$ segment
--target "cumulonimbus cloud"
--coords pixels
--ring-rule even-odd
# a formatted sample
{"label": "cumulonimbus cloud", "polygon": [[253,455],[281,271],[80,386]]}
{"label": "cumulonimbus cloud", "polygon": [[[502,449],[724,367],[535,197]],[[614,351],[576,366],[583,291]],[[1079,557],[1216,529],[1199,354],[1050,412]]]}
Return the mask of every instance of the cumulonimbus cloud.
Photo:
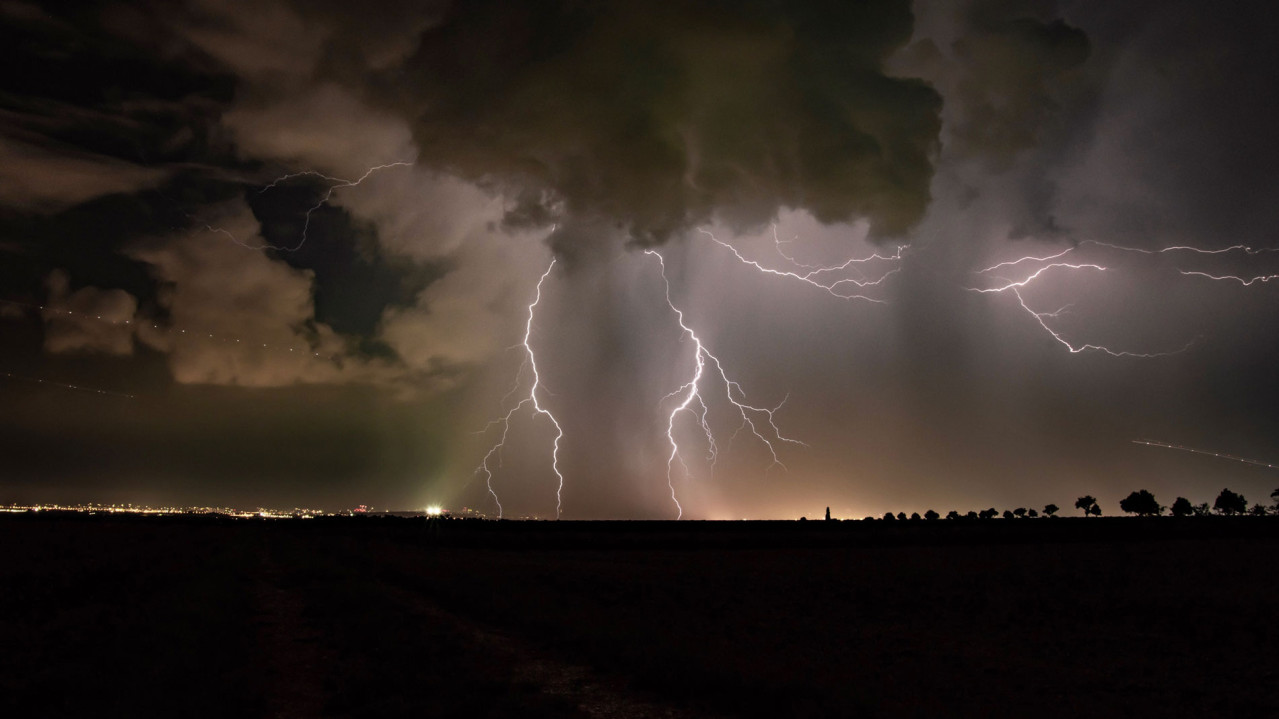
{"label": "cumulonimbus cloud", "polygon": [[[642,244],[659,243],[674,233],[715,218],[743,227],[767,222],[782,207],[804,208],[826,223],[867,217],[877,235],[902,235],[926,209],[939,127],[940,98],[926,82],[887,75],[883,61],[910,38],[913,19],[908,1],[882,0],[874,2],[702,3],[656,4],[624,1],[599,4],[467,2],[454,5],[441,21],[423,32],[415,52],[401,66],[377,73],[372,83],[384,102],[408,114],[422,163],[468,179],[519,188],[533,202],[559,202],[567,214],[613,222]],[[537,216],[529,207],[521,207],[519,217]]]}

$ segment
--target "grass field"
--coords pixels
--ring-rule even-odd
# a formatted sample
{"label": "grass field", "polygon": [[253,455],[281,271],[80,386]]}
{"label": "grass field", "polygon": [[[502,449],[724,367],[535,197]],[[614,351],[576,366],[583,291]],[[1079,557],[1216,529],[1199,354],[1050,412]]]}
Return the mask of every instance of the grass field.
{"label": "grass field", "polygon": [[1279,716],[1279,522],[1268,518],[994,520],[987,522],[833,523],[496,523],[378,519],[276,522],[165,518],[15,517],[0,518],[0,716],[603,716]]}

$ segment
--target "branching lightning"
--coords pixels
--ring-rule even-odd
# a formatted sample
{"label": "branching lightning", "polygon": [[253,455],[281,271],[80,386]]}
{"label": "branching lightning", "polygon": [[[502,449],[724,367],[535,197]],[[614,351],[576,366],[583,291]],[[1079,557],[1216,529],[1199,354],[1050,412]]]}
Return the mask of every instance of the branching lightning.
{"label": "branching lightning", "polygon": [[1279,465],[1218,452],[1209,451],[1152,440],[1132,440],[1133,443],[1147,446],[1171,449],[1224,459],[1260,467],[1272,469],[1279,469]]}
{"label": "branching lightning", "polygon": [[[653,250],[646,250],[645,254],[657,257],[665,289],[666,302],[676,317],[683,334],[694,343],[694,371],[688,382],[666,396],[663,400],[681,398],[668,416],[667,437],[671,449],[667,464],[667,476],[671,497],[677,509],[677,519],[682,517],[682,506],[678,499],[673,476],[674,467],[677,461],[687,477],[691,471],[681,454],[678,441],[675,437],[675,424],[680,414],[687,412],[696,418],[708,444],[708,459],[713,463],[718,457],[718,444],[708,421],[709,406],[702,394],[701,384],[709,361],[723,386],[726,400],[735,407],[742,420],[738,430],[747,429],[767,447],[773,460],[771,466],[785,467],[778,455],[774,442],[804,445],[804,443],[784,436],[775,423],[775,414],[785,402],[785,398],[774,408],[757,407],[746,403],[745,394],[740,385],[728,376],[719,358],[710,352],[694,330],[686,324],[684,313],[673,301],[669,279],[665,271],[665,261],[661,254]],[[761,424],[766,424],[772,438],[760,431]]]}
{"label": "branching lightning", "polygon": [[[1276,248],[1255,249],[1242,244],[1219,249],[1205,249],[1189,246],[1173,246],[1152,250],[1129,247],[1091,240],[1087,240],[1059,252],[1043,256],[1026,256],[1006,261],[978,270],[974,273],[1002,281],[1001,285],[984,288],[965,288],[971,291],[984,294],[1011,292],[1017,299],[1019,304],[1053,339],[1067,348],[1071,353],[1100,352],[1116,357],[1150,358],[1174,355],[1184,352],[1194,345],[1195,339],[1176,350],[1156,352],[1136,352],[1117,350],[1100,344],[1071,342],[1050,324],[1049,320],[1056,319],[1065,308],[1052,312],[1035,310],[1027,302],[1022,290],[1051,270],[1062,271],[1108,271],[1107,267],[1093,263],[1072,263],[1059,260],[1087,246],[1099,247],[1123,253],[1132,253],[1149,256],[1176,254],[1204,256],[1217,256],[1239,254],[1250,257],[1265,253],[1279,252]],[[1246,287],[1259,282],[1264,283],[1279,277],[1279,275],[1259,275],[1248,278],[1235,275],[1214,275],[1203,271],[1179,269],[1182,276],[1196,276],[1218,281],[1235,281]],[[1015,281],[993,274],[997,271],[1006,271],[1026,263],[1043,263],[1023,279]]]}
{"label": "branching lightning", "polygon": [[[871,263],[896,263],[900,261],[905,247],[900,245],[892,255],[881,255],[876,253],[864,258],[852,258],[838,264],[828,266],[803,264],[798,262],[782,248],[784,242],[778,239],[774,225],[774,243],[778,253],[793,266],[795,270],[780,270],[768,267],[746,257],[734,246],[718,238],[708,230],[699,228],[699,232],[705,235],[717,244],[727,249],[742,263],[752,267],[762,273],[791,279],[816,287],[837,298],[847,300],[861,300],[869,302],[883,304],[884,300],[862,294],[860,290],[877,287],[900,270],[895,265],[869,280],[861,271],[862,266]],[[857,273],[858,277],[842,276],[838,273]]]}
{"label": "branching lightning", "polygon": [[254,250],[262,250],[269,249],[282,252],[294,252],[299,250],[305,245],[313,213],[329,202],[335,192],[339,189],[358,186],[375,173],[391,168],[413,166],[413,162],[399,161],[371,167],[357,179],[351,180],[331,176],[315,171],[305,171],[284,175],[275,179],[261,189],[258,194],[263,194],[284,182],[301,177],[315,177],[331,183],[327,188],[320,200],[306,211],[300,238],[295,246],[280,246],[269,243],[264,243],[256,245],[247,243],[241,240],[228,230],[205,224],[205,229],[210,232],[224,235],[237,245]]}
{"label": "branching lightning", "polygon": [[976,272],[976,274],[984,274],[1000,268],[1014,266],[1026,262],[1041,262],[1054,260],[1077,251],[1084,246],[1096,246],[1126,252],[1147,255],[1158,255],[1176,252],[1183,252],[1201,255],[1221,255],[1237,252],[1250,256],[1266,253],[1279,252],[1279,248],[1266,248],[1256,249],[1243,245],[1235,245],[1225,248],[1210,250],[1188,246],[1172,246],[1155,250],[1149,250],[1118,245],[1092,240],[1085,240],[1056,254],[1043,257],[1028,256],[999,263]]}
{"label": "branching lightning", "polygon": [[554,257],[537,283],[534,300],[529,304],[525,331],[522,342],[525,358],[517,375],[515,388],[506,397],[511,396],[517,390],[526,369],[531,372],[533,379],[527,396],[514,406],[501,418],[491,421],[485,429],[499,424],[502,428],[499,439],[485,455],[475,474],[484,473],[487,488],[498,509],[498,517],[502,517],[503,509],[499,498],[492,484],[493,475],[490,463],[496,454],[499,467],[501,463],[501,453],[509,433],[511,420],[515,413],[527,405],[531,405],[535,415],[544,415],[555,426],[556,434],[552,447],[552,469],[558,479],[556,518],[562,513],[562,494],[564,478],[559,468],[559,446],[564,433],[561,425],[552,413],[541,405],[538,394],[541,381],[537,365],[536,356],[531,343],[533,323],[536,309],[541,300],[543,284],[556,264]]}
{"label": "branching lightning", "polygon": [[[1174,351],[1145,353],[1114,350],[1105,346],[1090,343],[1075,344],[1063,337],[1061,333],[1053,329],[1048,320],[1058,318],[1069,306],[1050,312],[1033,310],[1026,302],[1021,290],[1050,270],[1061,268],[1072,270],[1092,270],[1103,272],[1108,268],[1094,264],[1076,264],[1055,262],[1043,266],[1021,281],[1008,281],[1003,285],[997,287],[980,289],[968,288],[972,291],[985,294],[1011,291],[1023,309],[1055,340],[1064,346],[1072,353],[1097,351],[1116,357],[1150,358],[1177,354],[1185,351],[1193,345],[1193,340],[1181,348]],[[1006,264],[1015,264],[1028,258]],[[981,271],[986,272],[993,268]]]}

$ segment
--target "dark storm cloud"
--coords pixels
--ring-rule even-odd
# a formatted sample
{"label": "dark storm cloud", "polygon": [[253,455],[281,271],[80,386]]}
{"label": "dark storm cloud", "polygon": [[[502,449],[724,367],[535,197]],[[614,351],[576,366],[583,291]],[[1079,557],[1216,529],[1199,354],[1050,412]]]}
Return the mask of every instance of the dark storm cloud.
{"label": "dark storm cloud", "polygon": [[1275,228],[1279,221],[1279,181],[1274,170],[1279,160],[1279,133],[1274,132],[1274,118],[1279,115],[1279,46],[1274,42],[1279,20],[1265,3],[1232,3],[1207,13],[1195,2],[1170,3],[1127,3],[1071,8],[1070,19],[1089,27],[1105,51],[1106,85],[1096,126],[1064,178],[1061,204],[1076,210],[1076,226],[1089,234],[1127,237],[1148,244],[1204,241],[1222,247],[1238,242],[1275,246]]}
{"label": "dark storm cloud", "polygon": [[[904,234],[921,216],[927,204],[941,102],[924,82],[888,76],[882,68],[886,57],[909,39],[913,22],[908,2],[886,0],[878,2],[607,4],[465,2],[455,4],[438,25],[424,31],[417,51],[403,65],[376,78],[385,100],[409,112],[422,163],[475,180],[528,191],[548,190],[547,200],[564,202],[566,212],[616,224],[641,243],[654,243],[717,216],[741,227],[765,223],[782,207],[802,207],[826,222],[866,216],[880,236]],[[523,223],[539,214],[524,202],[515,213]]]}
{"label": "dark storm cloud", "polygon": [[[1062,111],[1088,78],[1081,67],[1090,55],[1090,44],[1085,32],[1057,18],[1028,13],[1027,2],[976,2],[962,13],[961,35],[951,44],[949,60],[932,40],[926,39],[913,48],[921,75],[945,87],[946,101],[954,105],[947,122],[948,150],[957,158],[978,157],[997,170],[1008,168],[1017,153],[1039,146],[1044,134],[1061,128],[1067,118]],[[951,62],[959,69],[938,67]]]}
{"label": "dark storm cloud", "polygon": [[[719,471],[697,463],[698,426],[679,422],[696,476],[678,486],[692,516],[809,516],[827,504],[879,513],[944,501],[966,509],[1006,502],[1070,504],[1066,491],[1108,493],[1191,486],[1187,470],[1170,485],[1125,452],[1138,435],[1263,455],[1275,431],[1274,288],[1181,277],[1172,258],[1109,254],[1089,244],[1076,255],[1116,265],[1104,274],[1048,273],[1025,297],[1042,311],[1073,303],[1056,325],[1074,341],[1116,341],[1161,350],[1203,333],[1191,352],[1150,362],[1068,353],[1009,295],[974,295],[972,270],[1024,253],[1052,253],[1087,239],[1147,248],[1174,243],[1273,245],[1278,222],[1275,28],[1261,6],[1202,9],[1190,2],[925,1],[681,3],[352,3],[341,0],[208,0],[29,4],[0,1],[0,300],[0,369],[17,376],[134,395],[106,407],[101,396],[27,382],[0,382],[4,454],[39,487],[128,488],[143,480],[169,498],[326,497],[337,505],[459,496],[487,503],[482,482],[466,483],[492,437],[472,434],[528,387],[519,344],[538,277],[556,253],[532,327],[546,403],[563,423],[566,516],[668,516],[666,394],[688,380],[690,344],[664,302],[656,261],[623,244],[684,240],[664,247],[675,301],[754,402],[775,406],[782,431],[810,445],[785,448],[785,475],[748,436],[726,443]],[[766,223],[776,218],[793,257],[816,263],[872,251],[862,237],[899,234],[912,245],[879,306],[850,305],[746,266],[690,229],[705,224],[773,266],[783,263]],[[540,512],[552,501],[547,421],[519,414],[498,488]],[[376,164],[405,162],[307,212],[332,186],[315,174],[262,190],[276,176],[303,171],[354,179]],[[289,254],[259,248],[296,245],[309,216],[305,249]],[[711,413],[731,436],[733,413]]]}
{"label": "dark storm cloud", "polygon": [[[943,139],[945,158],[951,164],[976,163],[978,175],[1013,175],[1004,202],[1013,237],[1059,234],[1061,230],[1053,212],[1056,188],[1052,170],[1077,149],[1073,142],[1091,127],[1096,95],[1104,80],[1104,63],[1096,61],[1088,33],[1064,20],[1054,2],[1016,2],[1008,0],[978,0],[965,4],[931,6],[932,21],[912,45],[893,59],[900,72],[925,78],[945,97]],[[968,193],[978,192],[970,183]]]}

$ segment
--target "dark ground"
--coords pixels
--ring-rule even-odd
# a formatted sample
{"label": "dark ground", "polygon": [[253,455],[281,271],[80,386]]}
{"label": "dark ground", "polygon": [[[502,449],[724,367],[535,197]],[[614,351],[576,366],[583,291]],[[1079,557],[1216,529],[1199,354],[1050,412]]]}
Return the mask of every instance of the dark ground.
{"label": "dark ground", "polygon": [[0,516],[0,716],[455,716],[459,717],[792,716],[1279,716],[1279,518],[989,520],[984,522],[532,523],[371,519],[268,521],[42,515]]}

